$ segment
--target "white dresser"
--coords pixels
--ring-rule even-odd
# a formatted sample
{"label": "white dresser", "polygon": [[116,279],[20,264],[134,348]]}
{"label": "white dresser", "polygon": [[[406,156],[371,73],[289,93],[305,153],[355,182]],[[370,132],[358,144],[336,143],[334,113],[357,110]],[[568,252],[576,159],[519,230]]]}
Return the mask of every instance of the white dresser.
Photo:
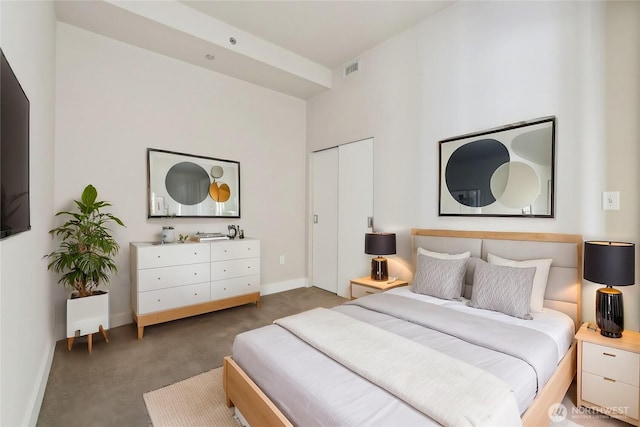
{"label": "white dresser", "polygon": [[254,302],[259,306],[260,296],[260,240],[247,238],[236,240],[223,240],[206,243],[188,242],[184,243],[156,244],[144,242],[130,242],[131,270],[131,301],[134,320],[138,328],[138,339],[142,338],[146,326],[236,306]]}

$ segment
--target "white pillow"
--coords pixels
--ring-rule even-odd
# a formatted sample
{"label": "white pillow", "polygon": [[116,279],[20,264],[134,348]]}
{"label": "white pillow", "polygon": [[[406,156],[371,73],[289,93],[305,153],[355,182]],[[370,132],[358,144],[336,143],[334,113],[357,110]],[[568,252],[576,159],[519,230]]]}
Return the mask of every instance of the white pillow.
{"label": "white pillow", "polygon": [[507,266],[521,268],[535,267],[536,271],[533,282],[533,286],[531,294],[530,307],[531,312],[541,312],[543,307],[544,299],[550,267],[553,260],[551,259],[540,259],[519,261],[502,258],[493,254],[489,253],[487,259],[490,264],[502,266]]}
{"label": "white pillow", "polygon": [[440,259],[446,259],[450,260],[455,259],[465,259],[470,257],[470,252],[466,252],[458,254],[454,254],[435,252],[427,250],[423,248],[419,247],[417,250],[418,255],[425,255],[433,258]]}

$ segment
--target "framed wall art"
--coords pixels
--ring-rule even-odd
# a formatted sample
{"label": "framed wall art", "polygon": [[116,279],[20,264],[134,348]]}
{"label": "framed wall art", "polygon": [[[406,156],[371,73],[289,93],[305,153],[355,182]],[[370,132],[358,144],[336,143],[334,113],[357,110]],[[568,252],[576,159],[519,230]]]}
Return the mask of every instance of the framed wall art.
{"label": "framed wall art", "polygon": [[517,123],[494,129],[453,137],[440,141],[440,165],[439,216],[446,216],[550,217],[554,217],[555,117],[551,116]]}
{"label": "framed wall art", "polygon": [[147,159],[148,218],[178,217],[240,218],[240,162],[149,148],[147,148]]}

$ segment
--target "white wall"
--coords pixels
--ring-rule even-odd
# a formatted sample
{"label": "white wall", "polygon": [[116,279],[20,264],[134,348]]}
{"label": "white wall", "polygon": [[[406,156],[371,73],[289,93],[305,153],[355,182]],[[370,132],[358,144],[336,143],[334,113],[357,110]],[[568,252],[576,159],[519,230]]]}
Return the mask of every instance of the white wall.
{"label": "white wall", "polygon": [[[629,2],[617,1],[608,4],[606,18],[607,35],[605,43],[606,53],[606,96],[605,100],[606,128],[606,180],[595,190],[600,191],[611,190],[621,192],[621,209],[617,211],[606,211],[606,231],[588,237],[636,242],[636,260],[640,259],[640,172],[638,167],[640,153],[640,2]],[[619,288],[623,293],[625,312],[625,328],[638,330],[640,321],[640,264],[636,261],[636,285]],[[593,308],[596,285],[592,285],[584,290],[589,293],[591,300],[585,303],[585,307]]]}
{"label": "white wall", "polygon": [[[58,23],[57,40],[57,78],[55,180],[55,210],[70,208],[72,199],[78,197],[86,184],[91,183],[98,189],[99,197],[113,203],[112,212],[124,221],[128,228],[115,230],[115,235],[122,249],[117,258],[119,273],[110,283],[112,326],[130,322],[129,241],[158,241],[162,225],[169,224],[176,226],[176,234],[200,231],[227,231],[227,224],[240,224],[247,236],[261,239],[263,291],[306,285],[305,258],[305,182],[305,145],[306,107],[304,101],[250,84],[123,43],[62,23]],[[189,219],[147,220],[146,215],[146,151],[148,147],[239,161],[241,172],[241,219]],[[56,308],[58,338],[62,337],[65,293],[60,291]],[[285,255],[286,263],[279,265],[279,255]]]}
{"label": "white wall", "polygon": [[[398,232],[398,255],[390,265],[390,274],[410,279],[410,244],[409,231],[411,227],[559,232],[604,238],[610,235],[599,202],[609,167],[613,167],[616,159],[606,160],[603,154],[607,149],[606,75],[604,46],[611,31],[621,31],[607,27],[605,3],[577,2],[458,2],[417,26],[361,55],[359,71],[343,79],[341,69],[335,70],[333,89],[309,100],[307,120],[308,152],[365,137],[375,137],[374,158],[374,212],[377,230]],[[557,116],[556,214],[554,219],[464,218],[438,217],[438,141],[453,136],[547,115]],[[637,229],[637,190],[624,192],[625,222]],[[636,297],[625,300],[627,329],[638,329],[640,305]],[[625,27],[636,40],[626,47],[637,70],[637,12]],[[593,320],[593,290],[585,286],[583,310],[584,320]],[[639,113],[636,102],[621,121],[636,124]],[[617,238],[637,238],[624,223],[618,225]],[[637,187],[638,180],[634,170],[629,190]],[[637,71],[625,77],[634,79],[637,97]],[[637,164],[637,155],[624,161]],[[631,140],[637,145],[637,126]],[[617,157],[625,157],[623,148]],[[620,101],[623,109],[629,103]]]}
{"label": "white wall", "polygon": [[0,6],[0,45],[30,101],[30,174],[31,230],[9,238],[0,243],[0,426],[18,426],[35,425],[47,380],[54,347],[52,297],[54,288],[52,276],[48,273],[43,255],[51,250],[51,241],[47,232],[52,226],[53,186],[54,110],[55,88],[55,15],[52,3],[1,1]]}

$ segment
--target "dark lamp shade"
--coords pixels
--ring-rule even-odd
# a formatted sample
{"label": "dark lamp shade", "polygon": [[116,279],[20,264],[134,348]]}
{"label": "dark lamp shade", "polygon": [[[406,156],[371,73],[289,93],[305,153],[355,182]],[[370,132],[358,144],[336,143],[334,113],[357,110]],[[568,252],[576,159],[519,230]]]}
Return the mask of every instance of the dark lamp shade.
{"label": "dark lamp shade", "polygon": [[396,233],[367,233],[365,236],[365,253],[372,255],[387,255],[396,254]]}
{"label": "dark lamp shade", "polygon": [[592,241],[586,241],[584,249],[584,279],[596,283],[603,284],[609,286],[624,286],[633,285],[635,281],[635,244],[622,242]]}

